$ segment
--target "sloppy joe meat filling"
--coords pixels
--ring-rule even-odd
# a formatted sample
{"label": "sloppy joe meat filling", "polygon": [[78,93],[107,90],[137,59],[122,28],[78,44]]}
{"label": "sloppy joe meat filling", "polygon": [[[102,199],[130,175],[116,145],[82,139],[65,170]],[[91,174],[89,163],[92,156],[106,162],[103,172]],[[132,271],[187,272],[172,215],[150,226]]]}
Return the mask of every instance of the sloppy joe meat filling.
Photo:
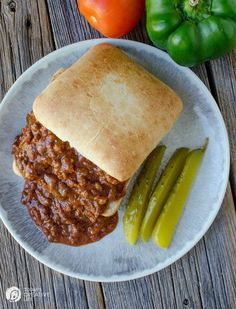
{"label": "sloppy joe meat filling", "polygon": [[37,121],[33,113],[27,114],[27,124],[20,135],[16,137],[13,147],[13,154],[18,168],[25,180],[24,189],[22,195],[22,203],[27,206],[30,215],[34,221],[41,229],[51,242],[58,242],[76,246],[85,244],[96,241],[113,231],[117,224],[118,220],[118,214],[105,218],[102,214],[110,202],[118,200],[125,194],[125,183],[122,183],[110,176],[80,154],[66,142],[62,141]]}

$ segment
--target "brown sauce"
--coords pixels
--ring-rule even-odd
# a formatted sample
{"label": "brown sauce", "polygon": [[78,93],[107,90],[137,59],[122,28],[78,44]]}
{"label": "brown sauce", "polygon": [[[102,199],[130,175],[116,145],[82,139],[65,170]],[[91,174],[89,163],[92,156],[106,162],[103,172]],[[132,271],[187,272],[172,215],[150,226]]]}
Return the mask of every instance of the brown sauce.
{"label": "brown sauce", "polygon": [[118,221],[118,214],[105,218],[102,214],[107,207],[108,203],[119,199],[125,194],[125,183],[122,183],[108,175],[98,167],[78,153],[74,148],[70,147],[69,142],[63,142],[52,133],[40,124],[31,112],[27,117],[27,126],[22,129],[21,135],[17,136],[13,145],[13,154],[18,168],[25,179],[25,185],[22,194],[22,203],[27,206],[30,216],[51,242],[57,242],[77,246],[97,241],[115,229]]}

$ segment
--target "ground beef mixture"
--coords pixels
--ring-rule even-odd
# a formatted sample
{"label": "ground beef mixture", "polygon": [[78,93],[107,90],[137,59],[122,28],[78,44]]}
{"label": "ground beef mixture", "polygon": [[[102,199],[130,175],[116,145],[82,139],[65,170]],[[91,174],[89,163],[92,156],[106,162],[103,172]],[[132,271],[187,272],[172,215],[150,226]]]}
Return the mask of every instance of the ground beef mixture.
{"label": "ground beef mixture", "polygon": [[112,216],[107,218],[101,215],[106,208],[109,202],[120,199],[125,194],[125,183],[122,183],[111,177],[91,162],[78,153],[74,148],[71,148],[68,142],[63,142],[38,122],[31,112],[27,117],[27,126],[22,129],[22,133],[16,137],[13,147],[13,154],[18,168],[25,179],[25,184],[22,196],[22,203],[27,206],[30,215],[51,242],[58,242],[76,246],[85,244],[96,241],[113,231],[117,224],[118,220],[118,213]]}

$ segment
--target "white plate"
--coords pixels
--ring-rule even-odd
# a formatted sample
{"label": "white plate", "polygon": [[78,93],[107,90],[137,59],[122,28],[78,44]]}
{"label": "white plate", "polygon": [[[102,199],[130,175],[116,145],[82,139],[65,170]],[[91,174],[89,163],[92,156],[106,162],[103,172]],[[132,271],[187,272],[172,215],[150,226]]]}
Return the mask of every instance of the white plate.
{"label": "white plate", "polygon": [[[227,134],[223,120],[215,101],[205,86],[192,71],[176,64],[162,51],[147,45],[133,41],[121,40],[100,39],[81,42],[59,49],[40,60],[24,73],[11,88],[0,106],[0,214],[3,221],[10,232],[22,247],[42,263],[62,273],[82,279],[93,281],[121,281],[138,278],[155,272],[171,264],[188,252],[202,237],[213,221],[221,205],[226,188],[229,170],[229,147]],[[109,42],[120,47],[138,62],[155,75],[174,89],[182,97],[184,104],[184,111],[174,127],[163,142],[169,147],[164,159],[165,163],[175,149],[182,146],[186,146],[194,148],[202,145],[206,137],[209,137],[209,145],[202,165],[196,181],[192,190],[172,243],[168,250],[161,250],[151,242],[144,244],[139,241],[136,246],[129,246],[125,241],[122,230],[122,224],[123,208],[119,212],[119,223],[115,231],[98,242],[80,247],[73,247],[49,243],[28,215],[26,207],[22,206],[20,202],[23,180],[13,174],[11,151],[13,140],[25,123],[25,116],[31,109],[34,98],[46,87],[53,73],[61,67],[67,67],[74,62],[91,47],[102,42]]]}

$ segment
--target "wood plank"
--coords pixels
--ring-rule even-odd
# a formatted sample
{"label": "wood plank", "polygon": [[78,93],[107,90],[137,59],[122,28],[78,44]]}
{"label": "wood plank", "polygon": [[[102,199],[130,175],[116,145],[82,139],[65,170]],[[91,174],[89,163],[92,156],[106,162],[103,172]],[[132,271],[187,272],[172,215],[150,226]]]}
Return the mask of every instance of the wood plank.
{"label": "wood plank", "polygon": [[236,237],[236,216],[234,208],[234,202],[232,196],[231,187],[228,185],[226,193],[222,207],[218,215],[215,220],[214,224],[210,227],[209,231],[204,238],[205,245],[210,273],[212,277],[213,290],[216,302],[216,308],[233,308],[236,303],[236,266],[235,262],[236,252],[236,245],[235,241]]}
{"label": "wood plank", "polygon": [[[83,281],[67,277],[49,269],[25,252],[10,235],[1,221],[0,224],[0,231],[1,235],[0,240],[0,292],[1,308],[66,308],[67,304],[71,308],[88,308],[86,293]],[[5,0],[0,2],[0,99],[2,99],[6,92],[17,78],[31,65],[36,61],[53,50],[54,45],[45,1],[39,0],[29,0],[9,1]],[[16,286],[23,290],[25,288],[32,288],[46,294],[44,297],[35,297],[27,301],[23,300],[15,304],[7,301],[5,297],[5,292],[7,288],[12,286]]]}
{"label": "wood plank", "polygon": [[[234,302],[233,293],[233,283],[235,278],[232,274],[228,275],[232,271],[233,253],[230,253],[231,244],[234,242],[235,228],[235,218],[234,207],[230,187],[228,187],[227,195],[222,208],[215,222],[205,237],[184,257],[171,266],[157,273],[147,277],[132,281],[120,283],[102,284],[103,291],[105,298],[105,303],[108,308],[138,308],[143,307],[148,308],[227,308],[231,308]],[[60,0],[48,0],[48,3],[56,46],[58,47],[86,39],[102,37],[99,33],[90,27],[83,17],[78,14],[75,1],[71,0],[66,1]],[[144,18],[140,25],[131,33],[125,37],[131,39],[150,43],[144,30],[145,24]],[[208,74],[204,64],[193,71],[200,77],[209,88]],[[226,265],[227,269],[226,273],[228,279],[221,275],[222,271],[222,265]],[[222,282],[218,283],[220,277]],[[218,249],[219,246],[224,249]]]}
{"label": "wood plank", "polygon": [[231,169],[230,178],[234,197],[234,201],[236,201],[236,142],[235,144],[236,136],[236,48],[230,53],[223,57],[210,62],[207,68],[209,72],[210,77],[210,81],[214,96],[219,105],[228,130],[229,138],[230,142],[231,158]]}
{"label": "wood plank", "polygon": [[[10,307],[9,303],[5,297],[5,293],[6,289],[12,286],[20,287],[18,288],[22,289],[24,287],[29,287],[30,285],[29,279],[27,275],[21,275],[27,272],[26,261],[24,258],[24,251],[14,240],[9,234],[4,226],[2,222],[0,224],[0,234],[1,232],[0,244],[1,248],[0,253],[0,262],[1,260],[0,267],[0,296],[1,304],[3,308],[16,308],[16,306]],[[33,307],[33,300],[27,302],[30,309]],[[26,304],[22,301],[22,308],[26,308]]]}
{"label": "wood plank", "polygon": [[89,308],[96,309],[104,309],[105,307],[103,292],[101,286],[98,282],[85,282],[86,291]]}

